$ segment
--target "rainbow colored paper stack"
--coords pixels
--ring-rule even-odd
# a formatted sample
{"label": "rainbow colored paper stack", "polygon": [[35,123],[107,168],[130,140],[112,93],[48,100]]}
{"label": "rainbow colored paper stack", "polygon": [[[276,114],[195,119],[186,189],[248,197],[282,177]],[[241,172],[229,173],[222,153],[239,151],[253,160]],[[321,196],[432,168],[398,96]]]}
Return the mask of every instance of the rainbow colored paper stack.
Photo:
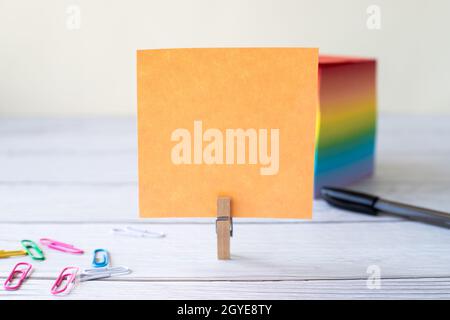
{"label": "rainbow colored paper stack", "polygon": [[332,186],[346,186],[373,174],[374,168],[376,117],[376,60],[368,59],[328,56],[321,56],[319,60],[320,102],[320,110],[318,120],[316,148],[315,177],[315,195],[319,195],[320,188],[325,185]]}

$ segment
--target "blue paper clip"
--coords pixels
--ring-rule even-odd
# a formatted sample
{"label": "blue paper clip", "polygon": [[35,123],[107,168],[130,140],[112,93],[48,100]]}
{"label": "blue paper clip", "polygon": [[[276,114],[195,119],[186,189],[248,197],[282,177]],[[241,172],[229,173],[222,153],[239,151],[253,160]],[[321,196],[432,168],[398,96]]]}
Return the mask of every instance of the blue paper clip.
{"label": "blue paper clip", "polygon": [[108,266],[109,262],[109,257],[108,252],[104,249],[95,249],[93,253],[93,258],[92,263],[93,267],[98,268],[104,267]]}

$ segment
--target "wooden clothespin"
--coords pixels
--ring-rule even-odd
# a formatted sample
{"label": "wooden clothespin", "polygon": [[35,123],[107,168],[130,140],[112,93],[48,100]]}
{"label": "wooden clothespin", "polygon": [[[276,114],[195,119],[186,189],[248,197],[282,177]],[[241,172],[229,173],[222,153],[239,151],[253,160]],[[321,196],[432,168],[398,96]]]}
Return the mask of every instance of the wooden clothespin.
{"label": "wooden clothespin", "polygon": [[233,234],[233,225],[231,213],[231,198],[227,197],[219,197],[217,201],[217,218],[216,222],[217,244],[217,251],[219,260],[230,260],[230,238]]}

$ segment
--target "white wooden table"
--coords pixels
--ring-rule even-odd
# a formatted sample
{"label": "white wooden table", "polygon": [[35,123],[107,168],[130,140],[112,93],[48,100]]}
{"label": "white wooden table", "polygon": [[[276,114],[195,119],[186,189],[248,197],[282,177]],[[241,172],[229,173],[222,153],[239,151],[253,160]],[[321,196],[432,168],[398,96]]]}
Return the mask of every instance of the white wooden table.
{"label": "white wooden table", "polygon": [[[134,118],[100,118],[93,119],[0,119],[0,249],[17,249],[21,239],[53,238],[75,244],[86,250],[87,255],[77,256],[46,250],[47,261],[33,263],[35,271],[19,291],[11,292],[0,289],[0,299],[41,299],[54,298],[49,294],[50,287],[60,270],[67,265],[89,267],[93,248],[108,248],[114,265],[127,265],[133,272],[126,276],[81,283],[65,299],[96,298],[157,299],[211,299],[396,298],[450,299],[450,230],[388,217],[371,217],[330,208],[322,201],[316,201],[313,221],[236,220],[231,261],[217,261],[214,219],[170,220],[139,220],[137,211],[137,166],[136,127]],[[379,126],[376,175],[354,187],[394,199],[450,212],[450,117],[412,116],[380,116]],[[138,224],[152,230],[166,232],[168,237],[161,239],[143,239],[115,236],[110,233],[110,228]],[[378,290],[367,287],[368,267],[374,265],[381,270],[381,286]],[[4,279],[17,261],[32,261],[26,258],[0,259],[0,282]]]}

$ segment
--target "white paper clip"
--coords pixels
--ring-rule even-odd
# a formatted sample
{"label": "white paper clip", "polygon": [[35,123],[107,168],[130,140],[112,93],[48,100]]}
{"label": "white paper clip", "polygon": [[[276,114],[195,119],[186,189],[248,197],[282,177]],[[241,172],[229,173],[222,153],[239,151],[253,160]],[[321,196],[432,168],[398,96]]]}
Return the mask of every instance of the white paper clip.
{"label": "white paper clip", "polygon": [[113,228],[112,231],[114,234],[127,236],[136,237],[143,237],[158,238],[162,238],[166,236],[166,234],[162,232],[156,232],[138,228],[128,226],[124,228]]}
{"label": "white paper clip", "polygon": [[80,276],[79,281],[86,281],[100,279],[105,278],[122,275],[128,274],[132,271],[127,267],[123,266],[119,266],[117,267],[109,267],[95,268],[85,269],[81,272]]}

